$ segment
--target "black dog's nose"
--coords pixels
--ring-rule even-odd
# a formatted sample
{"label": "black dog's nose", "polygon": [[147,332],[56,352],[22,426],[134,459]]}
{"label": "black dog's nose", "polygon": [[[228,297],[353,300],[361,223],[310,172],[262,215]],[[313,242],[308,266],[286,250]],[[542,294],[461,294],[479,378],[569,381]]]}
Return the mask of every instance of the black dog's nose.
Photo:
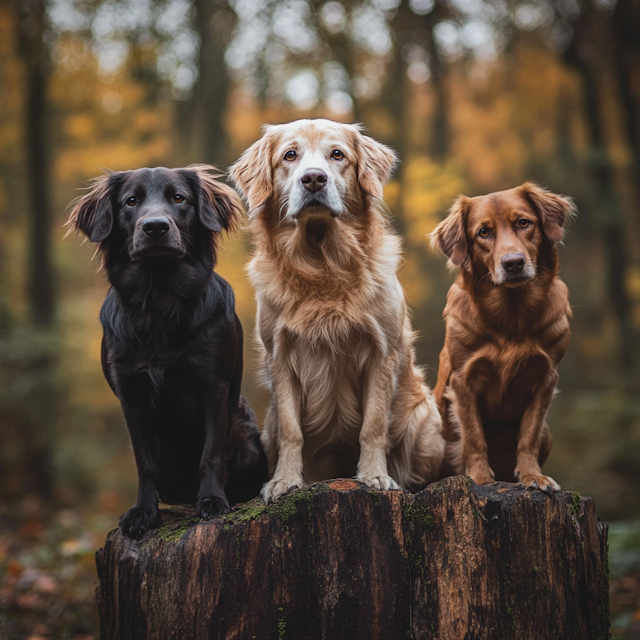
{"label": "black dog's nose", "polygon": [[148,218],[143,223],[142,228],[145,233],[152,238],[159,238],[163,236],[168,232],[170,225],[167,219],[159,217],[155,218]]}
{"label": "black dog's nose", "polygon": [[512,273],[519,273],[523,268],[525,264],[525,258],[523,254],[515,253],[507,254],[501,258],[501,262],[504,269]]}
{"label": "black dog's nose", "polygon": [[301,182],[306,190],[312,193],[316,193],[325,187],[328,179],[327,175],[324,171],[317,169],[312,169],[306,171],[301,178]]}

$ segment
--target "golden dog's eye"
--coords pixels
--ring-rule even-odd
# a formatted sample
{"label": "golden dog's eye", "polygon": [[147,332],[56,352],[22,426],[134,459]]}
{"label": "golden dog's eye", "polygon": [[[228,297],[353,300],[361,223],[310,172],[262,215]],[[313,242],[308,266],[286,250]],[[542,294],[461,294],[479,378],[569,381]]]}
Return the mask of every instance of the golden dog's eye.
{"label": "golden dog's eye", "polygon": [[519,226],[522,228],[526,228],[530,226],[531,222],[528,220],[523,218],[518,221]]}
{"label": "golden dog's eye", "polygon": [[134,197],[129,197],[126,202],[127,205],[131,206],[135,206],[137,203],[137,199]]}
{"label": "golden dog's eye", "polygon": [[341,150],[337,149],[336,149],[332,152],[331,157],[336,160],[341,160],[344,158],[344,154]]}
{"label": "golden dog's eye", "polygon": [[297,156],[297,154],[295,150],[290,150],[285,153],[284,158],[287,161],[292,161],[296,160]]}
{"label": "golden dog's eye", "polygon": [[174,197],[174,201],[177,203],[181,203],[184,202],[185,198],[180,194],[176,194]]}
{"label": "golden dog's eye", "polygon": [[477,235],[483,238],[488,238],[490,235],[490,230],[487,228],[481,228],[478,232],[478,234]]}

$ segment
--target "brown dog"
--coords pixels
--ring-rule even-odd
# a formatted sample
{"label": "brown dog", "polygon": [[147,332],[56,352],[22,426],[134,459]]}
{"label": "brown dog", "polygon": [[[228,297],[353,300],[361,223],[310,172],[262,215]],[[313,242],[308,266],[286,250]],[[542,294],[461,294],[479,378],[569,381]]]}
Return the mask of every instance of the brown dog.
{"label": "brown dog", "polygon": [[267,127],[264,136],[247,150],[231,170],[231,176],[247,200],[255,253],[248,269],[257,297],[257,330],[264,380],[272,393],[262,438],[273,477],[261,491],[266,501],[274,500],[294,487],[319,480],[355,475],[370,487],[386,490],[401,487],[419,490],[436,477],[444,452],[440,417],[434,399],[414,361],[412,333],[404,293],[396,275],[402,252],[383,212],[383,187],[397,159],[391,150],[363,134],[358,126],[320,120],[304,120]]}
{"label": "brown dog", "polygon": [[454,473],[466,473],[477,483],[516,479],[527,486],[556,491],[560,487],[553,479],[542,474],[541,467],[550,452],[552,440],[545,417],[558,381],[557,367],[568,347],[570,310],[567,287],[557,275],[559,266],[556,243],[562,240],[564,222],[575,214],[573,202],[529,182],[517,188],[474,198],[460,196],[447,217],[432,233],[432,246],[447,255],[453,265],[462,267],[449,292],[444,315],[446,327],[445,345],[441,353],[436,397],[444,423],[444,434],[448,444],[448,458]]}

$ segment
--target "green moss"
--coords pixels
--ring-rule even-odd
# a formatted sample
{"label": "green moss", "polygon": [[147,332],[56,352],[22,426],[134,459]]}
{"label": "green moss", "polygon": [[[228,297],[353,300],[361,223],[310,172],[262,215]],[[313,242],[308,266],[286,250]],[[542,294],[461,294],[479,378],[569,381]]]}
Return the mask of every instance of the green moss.
{"label": "green moss", "polygon": [[278,638],[281,639],[285,638],[286,627],[286,623],[284,619],[283,608],[278,606]]}
{"label": "green moss", "polygon": [[262,498],[258,497],[243,505],[226,516],[225,519],[224,529],[227,530],[231,529],[236,524],[249,522],[259,518],[268,511],[268,507],[264,502]]}
{"label": "green moss", "polygon": [[174,543],[180,540],[187,531],[193,527],[199,520],[198,518],[192,518],[180,522],[163,525],[158,532],[156,537],[162,541]]}
{"label": "green moss", "polygon": [[413,498],[407,496],[403,504],[403,515],[406,520],[430,529],[434,526],[434,519],[425,506],[416,503]]}
{"label": "green moss", "polygon": [[368,491],[368,492],[371,498],[372,503],[374,507],[378,507],[380,504],[380,496],[379,492],[374,489],[372,489]]}
{"label": "green moss", "polygon": [[579,507],[581,500],[582,502],[582,497],[579,493],[574,491],[575,492],[571,492],[571,502],[567,505],[569,512],[572,516],[577,518],[579,514]]}
{"label": "green moss", "polygon": [[289,529],[288,522],[298,514],[300,505],[306,505],[307,513],[307,517],[310,524],[312,520],[312,502],[314,495],[327,490],[327,485],[316,485],[309,488],[298,489],[282,497],[273,505],[269,509],[269,513],[278,515],[281,519],[285,528]]}

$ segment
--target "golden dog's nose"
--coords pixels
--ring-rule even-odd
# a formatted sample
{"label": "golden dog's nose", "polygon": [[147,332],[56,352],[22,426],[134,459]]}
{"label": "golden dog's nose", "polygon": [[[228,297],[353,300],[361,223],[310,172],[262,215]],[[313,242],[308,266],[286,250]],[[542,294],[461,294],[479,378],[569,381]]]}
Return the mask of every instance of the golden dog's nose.
{"label": "golden dog's nose", "polygon": [[306,190],[312,193],[316,193],[325,187],[327,183],[328,177],[326,173],[319,169],[312,169],[306,171],[301,177],[301,182]]}

